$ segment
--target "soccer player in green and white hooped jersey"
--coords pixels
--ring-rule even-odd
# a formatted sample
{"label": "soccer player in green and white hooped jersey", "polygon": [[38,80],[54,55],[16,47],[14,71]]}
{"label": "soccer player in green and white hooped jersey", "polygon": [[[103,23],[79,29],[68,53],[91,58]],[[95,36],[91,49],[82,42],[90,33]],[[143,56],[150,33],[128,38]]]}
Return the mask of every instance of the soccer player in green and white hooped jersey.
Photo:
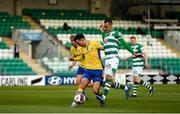
{"label": "soccer player in green and white hooped jersey", "polygon": [[[125,58],[124,59],[125,61],[129,59],[130,58],[134,59],[133,60],[132,68],[133,76],[134,85],[133,86],[133,92],[131,96],[133,97],[137,97],[137,92],[138,86],[139,84],[144,86],[145,87],[149,90],[149,95],[152,96],[153,94],[153,87],[151,86],[146,82],[141,79],[140,78],[141,74],[143,70],[145,64],[145,66],[148,70],[149,68],[148,57],[144,50],[142,45],[138,43],[137,44],[137,40],[136,37],[132,36],[131,38],[130,36],[130,45],[134,51],[136,53],[134,54],[140,55],[142,56],[136,56],[136,57],[132,55]],[[145,62],[144,64],[144,60],[145,58]]]}
{"label": "soccer player in green and white hooped jersey", "polygon": [[113,81],[113,77],[114,77],[118,67],[119,63],[119,58],[118,54],[119,48],[119,43],[121,43],[123,47],[133,54],[134,54],[133,50],[131,48],[125,41],[123,38],[121,33],[117,31],[113,31],[113,24],[112,20],[108,19],[106,19],[102,25],[101,24],[100,29],[102,33],[104,43],[105,61],[104,75],[105,80],[103,86],[103,98],[98,98],[101,99],[102,99],[102,103],[106,102],[105,101],[105,99],[110,90],[111,87],[117,89],[123,89],[125,91],[126,95],[127,99],[128,98],[130,89],[130,86],[120,84],[119,82],[115,82]]}

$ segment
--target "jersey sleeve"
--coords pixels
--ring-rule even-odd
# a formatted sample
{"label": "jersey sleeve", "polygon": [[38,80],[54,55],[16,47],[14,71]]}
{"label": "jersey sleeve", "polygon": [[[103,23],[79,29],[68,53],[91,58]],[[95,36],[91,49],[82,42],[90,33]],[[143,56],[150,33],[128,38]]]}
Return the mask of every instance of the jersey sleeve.
{"label": "jersey sleeve", "polygon": [[113,35],[116,39],[121,40],[119,39],[123,38],[121,33],[117,31],[115,31]]}
{"label": "jersey sleeve", "polygon": [[82,55],[81,55],[74,57],[73,60],[78,61],[80,61],[84,59],[84,56]]}
{"label": "jersey sleeve", "polygon": [[120,32],[116,31],[113,33],[113,35],[121,44],[121,45],[131,53],[134,54],[134,51],[132,49],[124,39],[123,36]]}
{"label": "jersey sleeve", "polygon": [[103,47],[104,44],[103,40],[102,42],[101,40],[100,43]]}
{"label": "jersey sleeve", "polygon": [[103,41],[105,37],[105,32],[102,32],[101,34],[102,36]]}
{"label": "jersey sleeve", "polygon": [[126,44],[126,41],[122,38],[120,39],[119,40],[124,48],[128,50],[130,53],[134,54],[134,52],[131,47],[130,44],[129,46],[127,42]]}
{"label": "jersey sleeve", "polygon": [[75,56],[75,53],[73,47],[71,47],[70,52],[73,57]]}

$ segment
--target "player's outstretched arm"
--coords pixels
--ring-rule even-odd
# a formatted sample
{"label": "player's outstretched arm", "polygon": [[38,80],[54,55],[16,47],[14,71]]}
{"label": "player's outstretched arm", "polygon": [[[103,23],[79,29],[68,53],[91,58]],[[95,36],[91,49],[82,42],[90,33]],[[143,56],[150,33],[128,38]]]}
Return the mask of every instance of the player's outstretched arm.
{"label": "player's outstretched arm", "polygon": [[69,71],[70,70],[76,65],[76,61],[73,61],[68,67]]}
{"label": "player's outstretched arm", "polygon": [[129,51],[130,53],[134,54],[134,52],[131,47],[129,44],[128,46],[128,44],[124,39],[122,36],[122,34],[116,31],[113,35],[114,37],[118,39],[118,41],[120,41],[123,47]]}
{"label": "player's outstretched arm", "polygon": [[119,40],[125,49],[127,49],[130,53],[134,54],[134,52],[130,46],[131,45],[127,45],[129,44],[123,39],[125,38],[119,38]]}
{"label": "player's outstretched arm", "polygon": [[104,25],[105,24],[101,24],[100,26],[100,30],[102,35],[103,40],[105,38]]}
{"label": "player's outstretched arm", "polygon": [[148,60],[149,59],[145,51],[143,50],[142,54],[143,54],[145,61],[145,67],[148,69],[150,69],[150,66]]}
{"label": "player's outstretched arm", "polygon": [[126,61],[134,56],[132,55],[126,57],[122,60]]}
{"label": "player's outstretched arm", "polygon": [[75,57],[70,57],[69,60],[72,61],[80,61],[84,59],[84,55],[80,55]]}

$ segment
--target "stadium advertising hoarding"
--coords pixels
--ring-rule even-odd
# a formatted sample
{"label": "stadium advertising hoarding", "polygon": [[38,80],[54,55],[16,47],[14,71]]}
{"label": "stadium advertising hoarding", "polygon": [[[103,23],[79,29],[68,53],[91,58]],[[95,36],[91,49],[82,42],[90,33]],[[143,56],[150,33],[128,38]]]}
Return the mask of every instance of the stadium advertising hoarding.
{"label": "stadium advertising hoarding", "polygon": [[[46,76],[0,76],[0,86],[45,86],[62,85],[75,85],[76,81],[76,78],[74,77],[63,76],[53,75],[48,75]],[[156,74],[151,75],[149,74],[144,74],[143,76],[142,74],[142,79],[146,81],[148,82],[146,83],[157,84],[179,84],[180,82],[180,76],[178,75],[163,75]],[[131,84],[133,83],[133,79],[132,75],[128,74],[127,76],[123,75],[123,79],[122,77],[119,77],[115,80],[122,83],[126,83]]]}
{"label": "stadium advertising hoarding", "polygon": [[0,76],[0,86],[44,86],[49,85],[47,86],[52,85],[74,85],[76,81],[76,78],[74,77],[65,77],[50,75],[48,76]]}
{"label": "stadium advertising hoarding", "polygon": [[[180,75],[165,75],[161,74],[163,75],[155,74],[146,74],[142,75],[141,79],[147,82],[147,83],[154,84],[180,84]],[[128,74],[127,76],[126,74],[126,81],[128,84],[132,84],[133,82],[133,76]]]}
{"label": "stadium advertising hoarding", "polygon": [[46,76],[45,79],[45,84],[48,85],[74,85],[76,81],[76,78],[74,77],[66,77],[62,76],[50,75],[51,76]]}
{"label": "stadium advertising hoarding", "polygon": [[[145,81],[147,81],[147,83],[156,84],[179,84],[180,82],[180,76],[178,75],[168,75],[152,74],[143,74],[141,78]],[[76,82],[76,78],[74,77],[67,77],[69,76],[65,77],[63,76],[49,75],[51,76],[46,76],[45,79],[45,85],[74,85]],[[129,84],[133,84],[133,76],[131,74],[123,75],[122,74],[115,77],[117,78],[115,80],[117,81],[125,84],[127,82]]]}
{"label": "stadium advertising hoarding", "polygon": [[45,84],[45,78],[42,76],[0,76],[0,86],[44,86]]}

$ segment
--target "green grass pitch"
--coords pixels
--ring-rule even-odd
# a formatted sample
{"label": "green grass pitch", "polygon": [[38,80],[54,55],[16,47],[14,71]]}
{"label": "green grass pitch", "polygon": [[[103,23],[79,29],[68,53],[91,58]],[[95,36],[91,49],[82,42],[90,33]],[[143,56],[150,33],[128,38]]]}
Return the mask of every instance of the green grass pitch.
{"label": "green grass pitch", "polygon": [[95,97],[92,93],[91,88],[87,89],[88,97],[89,95],[89,100],[84,104],[76,108],[70,108],[71,102],[77,88],[76,86],[57,86],[35,87],[0,87],[0,113],[23,113],[21,112],[31,113],[35,112],[40,113],[64,113],[96,113],[100,113],[108,112],[106,113],[121,112],[137,112],[135,113],[144,112],[180,112],[180,85],[177,84],[173,85],[153,85],[156,90],[155,94],[151,97],[149,97],[147,90],[142,87],[139,87],[138,92],[139,97],[135,98],[131,98],[128,100],[125,99],[124,92],[120,90],[111,89],[111,93],[107,96],[106,107],[100,107],[99,103]]}

